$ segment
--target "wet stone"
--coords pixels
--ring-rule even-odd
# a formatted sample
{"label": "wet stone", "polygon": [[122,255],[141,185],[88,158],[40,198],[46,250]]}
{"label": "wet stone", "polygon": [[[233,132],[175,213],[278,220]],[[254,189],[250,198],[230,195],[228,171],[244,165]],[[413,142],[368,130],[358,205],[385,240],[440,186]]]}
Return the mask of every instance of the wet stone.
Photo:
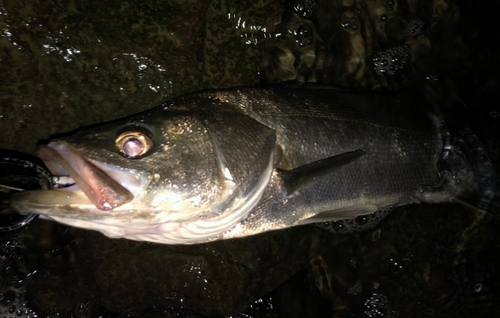
{"label": "wet stone", "polygon": [[[96,232],[76,229],[71,230],[78,238],[78,244],[73,247],[78,256],[74,263],[64,265],[70,268],[64,280],[58,276],[63,270],[65,258],[53,258],[45,266],[53,269],[46,274],[35,277],[37,281],[30,285],[30,292],[36,311],[48,316],[58,313],[65,317],[72,315],[76,317],[96,317],[97,311],[90,312],[91,307],[115,313],[141,312],[153,308],[178,308],[189,309],[208,317],[217,317],[234,315],[248,308],[253,302],[275,289],[309,262],[317,247],[323,250],[328,245],[339,245],[345,238],[341,237],[335,238],[330,233],[313,226],[304,226],[282,231],[270,232],[240,240],[219,241],[207,244],[189,245],[164,245],[109,239]],[[60,286],[72,286],[71,290],[61,290]]]}

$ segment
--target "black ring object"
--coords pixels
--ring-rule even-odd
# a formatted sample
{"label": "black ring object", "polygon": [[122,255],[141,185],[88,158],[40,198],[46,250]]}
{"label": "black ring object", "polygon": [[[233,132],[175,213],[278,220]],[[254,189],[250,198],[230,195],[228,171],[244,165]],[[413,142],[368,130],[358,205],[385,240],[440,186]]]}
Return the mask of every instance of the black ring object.
{"label": "black ring object", "polygon": [[33,156],[12,150],[0,149],[0,233],[13,232],[21,229],[25,227],[38,216],[37,214],[29,213],[18,213],[12,210],[9,205],[9,198],[15,193],[23,190],[54,189],[54,182],[51,173],[46,169],[41,160]]}

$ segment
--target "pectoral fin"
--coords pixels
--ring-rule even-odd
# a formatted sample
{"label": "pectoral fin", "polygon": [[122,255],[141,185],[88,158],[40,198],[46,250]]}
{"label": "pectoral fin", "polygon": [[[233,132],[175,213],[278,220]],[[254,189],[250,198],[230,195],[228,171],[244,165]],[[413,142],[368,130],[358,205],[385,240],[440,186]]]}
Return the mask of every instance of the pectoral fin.
{"label": "pectoral fin", "polygon": [[358,159],[364,155],[366,151],[360,150],[355,150],[355,151],[344,153],[331,157],[319,160],[296,168],[291,170],[286,170],[278,169],[278,173],[284,182],[288,195],[305,188],[327,176],[338,169]]}
{"label": "pectoral fin", "polygon": [[313,223],[334,221],[357,218],[357,216],[370,214],[377,211],[379,208],[374,205],[360,205],[362,206],[357,206],[342,208],[334,210],[321,212],[313,216],[303,220],[299,222],[300,225]]}

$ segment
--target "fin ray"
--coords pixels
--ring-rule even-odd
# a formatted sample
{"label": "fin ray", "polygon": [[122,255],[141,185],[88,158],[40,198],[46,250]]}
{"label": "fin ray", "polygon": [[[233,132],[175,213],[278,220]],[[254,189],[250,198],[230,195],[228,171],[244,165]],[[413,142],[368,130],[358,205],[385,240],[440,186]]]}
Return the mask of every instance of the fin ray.
{"label": "fin ray", "polygon": [[316,161],[303,165],[291,170],[278,169],[278,173],[284,182],[287,190],[287,194],[290,195],[313,184],[338,169],[358,159],[364,155],[365,151],[359,149],[351,152],[348,152]]}
{"label": "fin ray", "polygon": [[325,211],[303,220],[299,222],[300,225],[313,223],[335,221],[356,218],[357,216],[370,214],[380,209],[375,205],[362,205],[360,206],[356,206],[341,208],[333,210]]}

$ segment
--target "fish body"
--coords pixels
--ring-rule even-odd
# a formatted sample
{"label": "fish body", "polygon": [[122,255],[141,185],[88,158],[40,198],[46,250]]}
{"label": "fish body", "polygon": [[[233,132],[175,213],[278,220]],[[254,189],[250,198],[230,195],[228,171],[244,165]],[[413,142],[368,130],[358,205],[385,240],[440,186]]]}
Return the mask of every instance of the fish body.
{"label": "fish body", "polygon": [[11,205],[19,211],[39,213],[51,219],[73,226],[101,231],[107,236],[169,244],[191,244],[223,239],[242,237],[303,224],[352,218],[392,207],[419,202],[447,202],[459,197],[476,182],[473,166],[460,150],[452,145],[450,134],[440,117],[423,102],[409,95],[378,95],[320,86],[307,87],[279,86],[272,88],[242,88],[201,92],[179,97],[150,110],[127,118],[84,129],[69,137],[55,140],[40,147],[39,155],[54,174],[70,175],[77,184],[68,188],[24,192],[14,196]]}

